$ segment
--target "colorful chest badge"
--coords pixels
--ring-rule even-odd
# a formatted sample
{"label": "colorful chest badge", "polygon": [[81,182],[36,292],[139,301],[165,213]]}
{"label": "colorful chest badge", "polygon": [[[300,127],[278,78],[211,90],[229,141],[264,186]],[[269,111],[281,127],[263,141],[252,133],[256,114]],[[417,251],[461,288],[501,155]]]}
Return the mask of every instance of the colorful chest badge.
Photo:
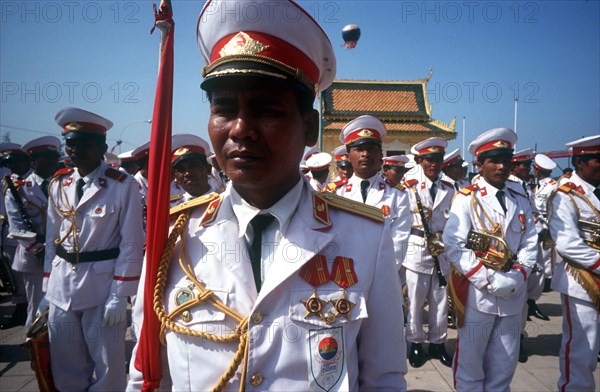
{"label": "colorful chest badge", "polygon": [[318,254],[307,263],[300,268],[300,276],[313,287],[312,295],[309,297],[301,300],[306,309],[305,320],[309,317],[318,317],[322,320],[324,319],[323,310],[327,302],[319,298],[316,291],[316,287],[327,283],[330,279],[325,256]]}
{"label": "colorful chest badge", "polygon": [[327,391],[348,389],[348,386],[343,384],[346,382],[347,370],[345,360],[343,326],[330,328],[309,331],[309,384],[310,391]]}
{"label": "colorful chest badge", "polygon": [[335,309],[335,313],[334,314],[336,318],[342,316],[349,320],[351,311],[356,304],[347,299],[346,292],[346,288],[350,287],[358,282],[358,278],[354,269],[353,259],[347,257],[337,256],[332,267],[332,279],[336,284],[342,288],[342,294],[340,298],[336,300],[332,300],[331,302]]}

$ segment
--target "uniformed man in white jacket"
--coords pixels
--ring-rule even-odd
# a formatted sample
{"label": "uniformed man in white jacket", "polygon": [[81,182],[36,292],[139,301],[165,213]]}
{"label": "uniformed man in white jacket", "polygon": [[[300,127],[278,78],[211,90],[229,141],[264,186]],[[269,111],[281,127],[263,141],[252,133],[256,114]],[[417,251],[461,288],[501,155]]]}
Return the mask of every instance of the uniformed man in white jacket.
{"label": "uniformed man in white jacket", "polygon": [[[23,277],[28,306],[27,311],[27,320],[24,326],[26,332],[34,321],[38,306],[43,296],[42,285],[44,266],[44,257],[48,199],[48,185],[58,167],[60,140],[53,136],[45,136],[30,141],[23,145],[22,149],[29,155],[33,164],[33,170],[18,187],[19,203],[11,191],[6,192],[6,200],[7,212],[11,234],[19,241],[13,264],[13,269],[20,272]],[[21,212],[21,208],[25,208],[25,213]]]}
{"label": "uniformed man in white jacket", "polygon": [[40,304],[39,311],[49,308],[48,320],[52,373],[57,389],[63,391],[111,391],[124,390],[126,383],[125,360],[125,341],[127,297],[136,293],[141,271],[144,246],[144,235],[140,197],[135,180],[129,175],[110,167],[101,160],[106,150],[106,131],[112,126],[112,122],[91,112],[76,108],[65,108],[57,113],[56,121],[63,130],[66,151],[76,168],[59,169],[50,183],[44,270],[44,285],[45,297]]}
{"label": "uniformed man in white jacket", "polygon": [[537,253],[537,239],[530,204],[524,193],[523,188],[508,180],[513,150],[517,137],[515,132],[506,128],[496,128],[479,135],[469,146],[469,152],[477,158],[477,165],[481,176],[474,184],[458,192],[453,202],[443,236],[447,256],[452,265],[450,283],[459,336],[453,361],[455,389],[459,391],[504,391],[509,389],[517,364],[521,326],[521,313],[526,300],[527,292],[525,283],[536,261]]}
{"label": "uniformed man in white jacket", "polygon": [[555,191],[558,185],[556,181],[551,176],[552,170],[556,167],[556,163],[550,158],[543,154],[536,154],[534,160],[534,165],[533,172],[537,181],[537,185],[534,194],[534,202],[539,213],[538,219],[538,223],[542,228],[539,234],[539,251],[538,256],[541,266],[543,266],[545,282],[544,286],[544,290],[550,287],[549,282],[551,280],[553,273],[555,248],[549,232],[548,221],[548,211],[547,206],[550,195]]}
{"label": "uniformed man in white jacket", "polygon": [[411,218],[408,195],[406,191],[391,185],[386,182],[381,172],[381,168],[383,156],[381,144],[387,132],[383,123],[375,117],[368,115],[358,117],[346,124],[340,133],[340,141],[345,144],[348,152],[348,158],[354,169],[353,176],[345,183],[335,189],[337,195],[381,209],[384,217],[390,221],[392,237],[395,249],[395,262],[399,272],[406,255],[408,237],[410,232]]}
{"label": "uniformed man in white jacket", "polygon": [[[209,1],[200,16],[198,38],[206,63],[202,88],[207,91],[211,108],[208,129],[216,158],[231,184],[221,196],[215,194],[195,199],[172,209],[172,254],[158,268],[169,271],[156,281],[157,298],[137,298],[133,322],[141,322],[141,304],[156,308],[164,331],[150,340],[153,344],[163,340],[163,388],[181,391],[230,390],[313,391],[330,390],[405,390],[406,356],[402,322],[401,294],[395,266],[389,226],[377,209],[347,201],[332,194],[315,192],[297,169],[305,147],[316,143],[318,135],[318,112],[312,108],[316,92],[330,85],[335,75],[335,57],[329,40],[315,21],[293,1],[257,1],[257,9],[274,9],[278,12],[232,15],[229,2]],[[140,390],[143,379],[133,359],[128,390]],[[145,356],[146,342],[136,347],[136,357]],[[373,347],[383,348],[373,356]]]}
{"label": "uniformed man in white jacket", "polygon": [[[423,347],[423,343],[429,342],[428,352],[430,357],[439,359],[442,364],[449,367],[452,361],[445,348],[447,337],[448,317],[448,299],[445,278],[449,276],[450,266],[444,251],[441,236],[448,218],[451,204],[455,191],[452,180],[442,175],[442,166],[447,140],[437,137],[431,137],[414,145],[410,151],[414,155],[417,166],[405,175],[403,184],[409,197],[412,216],[408,251],[403,264],[407,289],[408,308],[407,317],[407,339],[411,344],[409,351],[409,363],[414,367],[421,367],[428,359]],[[422,311],[426,300],[428,304],[428,329],[426,333],[423,327]],[[427,224],[430,236],[426,235],[424,224]],[[439,264],[435,264],[434,255]]]}
{"label": "uniformed man in white jacket", "polygon": [[573,150],[572,162],[575,172],[566,182],[561,184],[548,204],[550,233],[562,258],[555,266],[552,281],[552,289],[561,293],[561,299],[563,320],[560,353],[560,376],[557,383],[558,391],[594,391],[599,387],[595,385],[594,374],[598,368],[597,357],[600,350],[600,243],[597,234],[600,227],[600,136],[590,136],[566,144]]}
{"label": "uniformed man in white jacket", "polygon": [[[27,154],[22,150],[21,145],[14,143],[7,142],[0,144],[0,152],[3,166],[1,171],[3,175],[0,181],[2,190],[2,196],[0,212],[4,218],[2,224],[2,250],[8,257],[11,267],[14,262],[16,252],[18,245],[18,240],[9,236],[10,230],[5,201],[6,196],[9,191],[7,184],[5,180],[5,176],[9,176],[11,180],[17,187],[24,184],[24,179],[31,174],[31,162]],[[8,320],[4,320],[0,325],[0,330],[8,329],[26,324],[27,318],[27,312],[28,306],[24,280],[21,272],[17,270],[12,270],[12,275],[15,292],[12,295],[11,301],[15,306],[13,313]]]}
{"label": "uniformed man in white jacket", "polygon": [[310,156],[310,158],[306,160],[306,164],[311,174],[309,182],[313,189],[320,192],[324,191],[329,183],[328,181],[329,175],[329,168],[332,158],[330,154],[324,152],[320,152]]}
{"label": "uniformed man in white jacket", "polygon": [[190,134],[177,134],[172,136],[172,160],[173,182],[177,183],[182,189],[183,193],[177,194],[171,193],[171,208],[211,192],[216,192],[209,182],[208,178],[211,168],[207,160],[207,155],[210,151],[210,146],[204,139],[196,135]]}

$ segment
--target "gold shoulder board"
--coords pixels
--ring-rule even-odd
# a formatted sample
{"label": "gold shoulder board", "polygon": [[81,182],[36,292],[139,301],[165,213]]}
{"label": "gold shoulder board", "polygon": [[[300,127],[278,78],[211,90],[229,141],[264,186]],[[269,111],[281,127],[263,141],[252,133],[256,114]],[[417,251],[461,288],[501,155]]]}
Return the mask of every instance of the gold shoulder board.
{"label": "gold shoulder board", "polygon": [[187,209],[193,208],[198,206],[203,205],[219,198],[221,196],[215,192],[211,192],[211,193],[203,196],[192,199],[186,202],[174,207],[170,209],[170,214],[171,216],[179,213]]}
{"label": "gold shoulder board", "polygon": [[382,223],[384,219],[381,209],[345,198],[332,193],[322,193],[321,196],[326,200],[328,205],[334,208],[340,209]]}

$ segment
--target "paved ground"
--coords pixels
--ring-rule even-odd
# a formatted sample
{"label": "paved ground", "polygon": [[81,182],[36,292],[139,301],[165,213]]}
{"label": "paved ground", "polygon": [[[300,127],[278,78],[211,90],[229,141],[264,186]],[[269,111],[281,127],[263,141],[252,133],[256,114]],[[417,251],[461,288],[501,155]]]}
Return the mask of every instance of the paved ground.
{"label": "paved ground", "polygon": [[[543,312],[550,316],[551,320],[547,322],[536,319],[528,323],[528,331],[530,336],[525,343],[526,348],[530,355],[529,360],[523,364],[519,363],[516,373],[511,386],[512,391],[524,391],[531,392],[556,390],[556,380],[558,376],[558,354],[561,335],[561,321],[560,298],[556,292],[546,293],[538,303]],[[21,345],[25,337],[22,328],[15,328],[5,331],[0,331],[0,391],[6,392],[21,391],[38,391],[37,384],[30,366],[28,354]],[[416,391],[453,391],[451,369],[443,366],[436,360],[426,362],[423,367],[416,369],[410,367],[407,375],[409,390]],[[0,320],[12,313],[12,306],[7,296],[0,296]],[[455,348],[456,330],[451,330],[448,345],[448,352],[453,353]],[[596,373],[597,385],[600,386],[600,366]],[[131,343],[128,339],[128,349],[131,350]]]}

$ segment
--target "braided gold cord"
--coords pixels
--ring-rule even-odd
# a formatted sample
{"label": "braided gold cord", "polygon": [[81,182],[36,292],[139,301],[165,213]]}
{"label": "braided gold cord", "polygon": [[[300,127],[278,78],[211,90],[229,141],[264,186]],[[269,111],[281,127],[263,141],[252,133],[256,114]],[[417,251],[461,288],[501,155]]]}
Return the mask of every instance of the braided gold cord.
{"label": "braided gold cord", "polygon": [[[190,217],[190,211],[186,210],[179,215],[170,234],[161,257],[157,275],[157,279],[154,291],[153,306],[161,325],[160,337],[162,344],[166,346],[165,335],[167,329],[179,334],[195,337],[199,337],[216,343],[227,343],[239,340],[238,348],[230,365],[212,391],[222,391],[234,375],[242,362],[247,363],[248,331],[248,317],[244,318],[214,297],[214,293],[204,287],[194,274],[193,269],[185,251],[185,236],[184,232]],[[187,308],[205,301],[206,299],[214,306],[239,322],[235,332],[222,336],[194,330],[186,327],[181,327],[172,321],[172,317]],[[182,237],[179,249],[179,262],[181,267],[186,275],[200,291],[200,295],[188,306],[179,306],[168,316],[163,305],[164,294],[170,262],[178,237]],[[243,390],[244,380],[241,380],[240,387]],[[245,375],[244,368],[241,375]],[[183,263],[184,257],[187,265]]]}
{"label": "braided gold cord", "polygon": [[218,383],[213,387],[212,392],[218,392],[223,391],[227,384],[235,374],[240,364],[244,361],[244,366],[242,370],[242,376],[240,380],[240,391],[244,391],[246,369],[246,365],[248,354],[247,347],[248,349],[248,317],[240,323],[236,332],[239,333],[240,341],[237,350],[229,367],[221,377]]}
{"label": "braided gold cord", "polygon": [[[471,203],[474,213],[477,218],[480,225],[486,233],[500,235],[503,239],[503,235],[501,227],[499,223],[495,223],[489,216],[479,201],[475,197],[474,191],[471,194]],[[489,231],[481,218],[481,214],[477,213],[477,206],[479,206],[485,217],[492,225],[491,231],[490,229]]]}
{"label": "braided gold cord", "polygon": [[54,240],[56,245],[61,245],[71,234],[73,237],[73,244],[74,252],[79,252],[78,239],[76,231],[76,213],[74,208],[68,202],[65,191],[60,185],[60,177],[55,177],[49,182],[48,189],[50,190],[53,183],[59,181],[58,187],[60,200],[61,204],[67,206],[68,210],[62,210],[52,196],[52,192],[48,191],[48,197],[49,201],[61,218],[62,221],[68,219],[71,221],[71,225],[64,237]]}

